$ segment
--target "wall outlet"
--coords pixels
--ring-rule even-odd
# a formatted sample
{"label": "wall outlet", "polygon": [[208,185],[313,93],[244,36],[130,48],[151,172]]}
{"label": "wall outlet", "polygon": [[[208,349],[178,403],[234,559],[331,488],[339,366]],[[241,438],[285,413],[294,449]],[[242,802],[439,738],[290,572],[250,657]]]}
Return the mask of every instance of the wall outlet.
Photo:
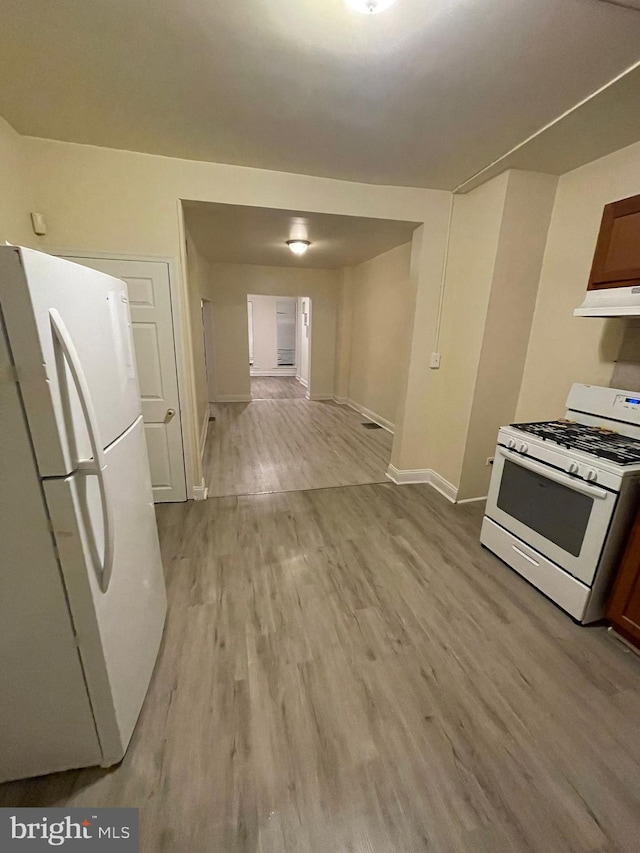
{"label": "wall outlet", "polygon": [[439,369],[441,361],[441,354],[437,352],[432,352],[430,358],[430,365],[429,365],[431,369]]}
{"label": "wall outlet", "polygon": [[487,457],[486,462],[486,466],[490,466],[493,465],[494,461],[494,457],[490,456],[492,457]]}

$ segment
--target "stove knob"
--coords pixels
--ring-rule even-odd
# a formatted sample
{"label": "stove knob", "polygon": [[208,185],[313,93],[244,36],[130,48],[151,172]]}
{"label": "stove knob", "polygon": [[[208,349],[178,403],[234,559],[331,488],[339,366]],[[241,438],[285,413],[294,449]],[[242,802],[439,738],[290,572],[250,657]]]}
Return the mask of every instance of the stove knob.
{"label": "stove knob", "polygon": [[519,449],[521,453],[527,453],[528,451],[528,446],[525,442],[521,443],[521,444]]}
{"label": "stove knob", "polygon": [[577,463],[573,462],[571,462],[568,467],[568,470],[567,468],[569,474],[577,474],[579,471],[579,467]]}
{"label": "stove knob", "polygon": [[516,448],[516,441],[513,439],[509,439],[507,447],[512,450]]}
{"label": "stove knob", "polygon": [[598,476],[596,471],[592,469],[589,469],[586,473],[585,477],[588,482],[593,482],[597,481]]}

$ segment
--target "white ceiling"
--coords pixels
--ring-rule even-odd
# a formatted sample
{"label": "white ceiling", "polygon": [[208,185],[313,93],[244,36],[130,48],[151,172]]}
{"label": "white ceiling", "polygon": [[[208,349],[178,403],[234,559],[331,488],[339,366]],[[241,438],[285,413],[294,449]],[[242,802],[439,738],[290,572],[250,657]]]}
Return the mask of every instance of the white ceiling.
{"label": "white ceiling", "polygon": [[[232,205],[183,201],[185,224],[199,251],[211,261],[305,268],[337,268],[358,264],[411,240],[413,232],[419,223]],[[312,243],[304,256],[297,257],[287,247],[285,241],[290,238],[308,239]]]}
{"label": "white ceiling", "polygon": [[368,182],[453,189],[640,59],[640,13],[598,0],[398,0],[392,8],[373,16],[361,16],[339,0],[47,0],[2,0],[0,15],[0,112],[20,133],[140,151]]}

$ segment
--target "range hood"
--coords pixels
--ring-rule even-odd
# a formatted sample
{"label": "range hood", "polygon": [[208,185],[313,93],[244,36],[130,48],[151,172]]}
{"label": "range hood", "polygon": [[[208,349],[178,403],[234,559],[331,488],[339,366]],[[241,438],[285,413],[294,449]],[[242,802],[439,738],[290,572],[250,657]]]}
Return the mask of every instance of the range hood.
{"label": "range hood", "polygon": [[587,290],[585,299],[581,306],[574,310],[574,316],[607,317],[640,317],[640,286],[604,288],[599,290]]}

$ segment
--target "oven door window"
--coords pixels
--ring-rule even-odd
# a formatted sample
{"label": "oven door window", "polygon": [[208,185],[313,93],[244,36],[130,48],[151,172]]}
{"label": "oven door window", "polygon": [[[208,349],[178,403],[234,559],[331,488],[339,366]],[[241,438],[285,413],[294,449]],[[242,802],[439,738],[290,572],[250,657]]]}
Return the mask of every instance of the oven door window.
{"label": "oven door window", "polygon": [[509,460],[505,460],[496,505],[503,511],[573,556],[579,557],[593,506],[594,499],[536,473],[524,468]]}

